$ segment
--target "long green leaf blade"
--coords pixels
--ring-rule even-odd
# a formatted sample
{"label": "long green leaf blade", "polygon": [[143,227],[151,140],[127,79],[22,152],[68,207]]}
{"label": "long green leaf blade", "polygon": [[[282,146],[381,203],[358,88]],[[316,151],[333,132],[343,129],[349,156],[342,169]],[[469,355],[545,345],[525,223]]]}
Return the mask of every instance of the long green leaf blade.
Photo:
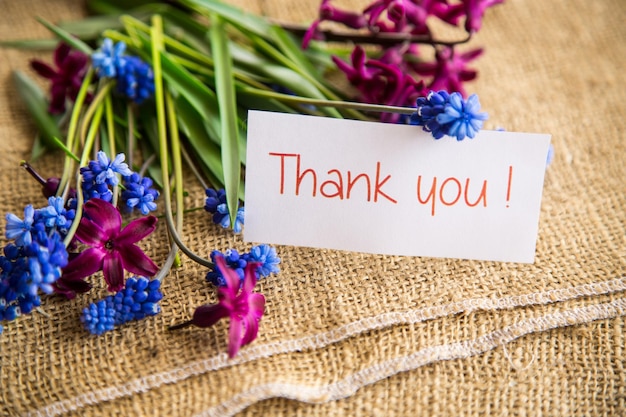
{"label": "long green leaf blade", "polygon": [[37,84],[29,77],[20,71],[14,71],[13,78],[20,96],[26,105],[34,120],[43,139],[47,145],[52,147],[56,145],[55,138],[61,138],[62,134],[54,119],[48,112],[48,104],[43,93]]}
{"label": "long green leaf blade", "polygon": [[36,19],[59,38],[69,45],[78,50],[88,55],[91,55],[93,51],[91,47],[68,32],[64,30],[42,18],[39,17]]}
{"label": "long green leaf blade", "polygon": [[239,158],[239,145],[237,119],[237,108],[233,74],[232,73],[232,61],[228,47],[228,39],[225,32],[225,26],[222,18],[214,14],[211,18],[211,27],[209,33],[211,48],[214,54],[216,87],[221,123],[221,146],[222,162],[224,170],[224,183],[231,224],[234,229],[238,206],[238,198],[240,182],[241,165]]}

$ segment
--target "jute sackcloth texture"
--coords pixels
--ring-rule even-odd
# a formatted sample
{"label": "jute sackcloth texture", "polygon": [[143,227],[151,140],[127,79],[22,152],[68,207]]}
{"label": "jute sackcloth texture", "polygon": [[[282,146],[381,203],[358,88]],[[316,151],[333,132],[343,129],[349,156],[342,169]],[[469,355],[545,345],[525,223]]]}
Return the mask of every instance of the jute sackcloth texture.
{"label": "jute sackcloth texture", "polygon": [[[91,336],[79,325],[79,310],[107,293],[100,274],[93,278],[94,290],[71,301],[46,296],[39,311],[6,325],[0,340],[0,415],[30,415],[296,415],[623,415],[626,411],[624,315],[626,311],[626,181],[624,132],[626,45],[626,4],[618,0],[604,2],[519,0],[491,9],[472,45],[487,47],[485,55],[475,63],[481,74],[467,89],[480,95],[482,107],[491,114],[487,127],[551,134],[557,157],[546,173],[535,264],[530,265],[445,259],[396,257],[279,246],[278,251],[283,261],[280,274],[259,282],[267,301],[259,337],[230,362],[226,357],[227,321],[212,328],[167,332],[167,326],[188,319],[197,305],[215,301],[214,290],[204,282],[205,270],[187,259],[164,280],[162,313],[154,318],[128,324],[100,337]],[[10,78],[12,69],[28,70],[28,59],[36,56],[50,61],[50,54],[0,50],[0,143],[3,186],[0,192],[1,211],[19,214],[26,204],[45,205],[38,186],[17,165],[28,156],[34,130]],[[83,15],[80,1],[2,1],[0,40],[48,36],[33,15],[56,21]],[[184,237],[189,246],[206,256],[212,249],[249,249],[247,244],[214,226],[202,211],[186,215]],[[290,0],[231,1],[253,12],[290,22],[309,22],[316,17],[317,2]],[[165,226],[160,224],[155,234],[141,246],[158,264],[167,254]],[[46,176],[59,174],[61,155],[55,152],[35,163]],[[203,205],[202,188],[188,174],[186,207]],[[340,6],[358,9],[367,1],[336,1]]]}

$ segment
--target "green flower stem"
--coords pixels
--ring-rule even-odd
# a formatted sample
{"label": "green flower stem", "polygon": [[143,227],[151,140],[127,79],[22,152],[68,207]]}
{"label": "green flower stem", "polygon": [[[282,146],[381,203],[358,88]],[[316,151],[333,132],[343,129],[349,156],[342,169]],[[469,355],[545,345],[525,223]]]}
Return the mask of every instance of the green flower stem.
{"label": "green flower stem", "polygon": [[103,32],[102,36],[105,38],[109,38],[113,41],[115,42],[119,42],[121,41],[128,45],[132,45],[134,44],[134,40],[130,37],[119,32],[115,30],[108,29]]}
{"label": "green flower stem", "polygon": [[[201,53],[186,45],[167,35],[163,34],[164,45],[168,47],[172,50],[177,51],[196,61],[197,63],[211,66],[215,66],[212,58]],[[129,15],[125,15],[120,18],[128,32],[129,28],[141,30],[150,36],[150,26],[139,20]]]}
{"label": "green flower stem", "polygon": [[127,149],[128,165],[132,168],[134,150],[135,142],[134,130],[135,119],[133,110],[131,102],[127,102],[128,139],[127,140]]}
{"label": "green flower stem", "polygon": [[161,52],[163,48],[162,29],[162,21],[160,16],[156,15],[152,17],[151,35],[153,40],[152,45],[152,56],[155,86],[155,96],[160,154],[160,161],[163,173],[162,177],[165,206],[165,216],[167,225],[172,238],[177,246],[189,257],[196,262],[204,266],[212,268],[214,264],[205,259],[198,256],[184,245],[177,232],[172,215],[171,196],[170,183],[168,173],[168,154],[164,94],[161,60]]}
{"label": "green flower stem", "polygon": [[[115,158],[116,153],[115,138],[115,134],[113,113],[113,109],[112,105],[111,96],[107,95],[104,100],[105,114],[106,118],[107,130],[107,134],[109,143],[109,147],[111,159]],[[119,187],[114,187],[113,191],[112,202],[113,206],[117,206],[118,199],[119,195]],[[118,172],[116,175],[118,178],[118,184],[121,180],[121,176]]]}
{"label": "green flower stem", "polygon": [[[291,60],[267,42],[259,37],[255,39],[255,43],[282,65],[298,73],[314,85],[321,92],[330,99],[335,101],[339,101],[342,99],[324,85],[317,79],[308,72],[303,70],[297,63]],[[337,107],[347,109],[346,114],[355,119],[363,119],[363,116],[355,110],[359,110],[353,107]]]}
{"label": "green flower stem", "polygon": [[[85,166],[88,162],[90,153],[96,138],[105,105],[101,102],[95,109],[83,149],[79,166]],[[69,245],[78,227],[82,217],[83,209],[84,196],[80,185],[81,181],[80,169],[76,171],[76,181],[77,185],[76,189],[77,195],[77,204],[75,217],[64,241],[66,247]]]}
{"label": "green flower stem", "polygon": [[205,191],[208,187],[207,184],[204,180],[189,154],[184,147],[181,147],[182,154],[188,167],[192,170],[192,172],[196,177],[202,186]]}
{"label": "green flower stem", "polygon": [[98,92],[90,105],[87,109],[82,119],[80,131],[80,135],[81,143],[84,143],[87,131],[93,125],[92,118],[96,110],[102,103],[107,96],[114,84],[114,81],[107,81]]}
{"label": "green flower stem", "polygon": [[260,90],[248,87],[243,89],[243,92],[261,97],[275,99],[282,102],[297,103],[309,105],[351,109],[362,111],[381,112],[389,112],[409,115],[416,112],[416,108],[401,107],[385,105],[380,105],[343,101],[314,99],[279,93],[272,91]]}
{"label": "green flower stem", "polygon": [[147,158],[141,166],[139,171],[138,173],[141,177],[145,176],[145,173],[150,165],[153,163],[156,158],[156,154],[152,154]]}
{"label": "green flower stem", "polygon": [[[68,128],[68,132],[66,140],[66,148],[71,151],[73,147],[79,119],[84,101],[94,73],[93,68],[90,67],[85,76],[74,104]],[[69,177],[73,168],[73,161],[69,158],[65,158],[64,166],[62,175],[57,192],[57,196],[63,195],[65,197],[69,191]]]}
{"label": "green flower stem", "polygon": [[[186,67],[186,68],[214,78],[214,60],[209,56],[201,53],[169,36],[165,35],[163,37],[165,45],[170,48],[169,53],[172,60]],[[141,21],[131,16],[122,16],[121,19],[125,25],[125,27],[132,26],[141,30],[150,35],[150,27]],[[245,83],[260,89],[268,89],[270,88],[261,83],[240,72],[233,69],[233,74],[235,78]],[[174,50],[187,57],[171,54]]]}
{"label": "green flower stem", "polygon": [[171,153],[174,169],[175,187],[177,214],[177,230],[182,233],[184,206],[184,198],[183,177],[180,140],[176,112],[175,105],[170,93],[166,92],[165,99],[166,97],[167,110],[171,147]]}

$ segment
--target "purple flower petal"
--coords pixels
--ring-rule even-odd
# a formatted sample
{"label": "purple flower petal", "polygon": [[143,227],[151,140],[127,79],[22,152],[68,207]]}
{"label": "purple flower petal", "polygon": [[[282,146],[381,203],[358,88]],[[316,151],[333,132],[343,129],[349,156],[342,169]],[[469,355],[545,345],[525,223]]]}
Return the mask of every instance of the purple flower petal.
{"label": "purple flower petal", "polygon": [[158,267],[137,245],[126,245],[116,250],[122,262],[123,268],[134,274],[142,276],[153,276],[158,271]]}
{"label": "purple flower petal", "polygon": [[85,203],[84,208],[85,215],[101,228],[105,234],[111,237],[118,234],[122,223],[121,215],[115,206],[101,199],[91,199]]}
{"label": "purple flower petal", "polygon": [[248,302],[249,302],[249,310],[252,314],[257,320],[261,318],[264,313],[265,298],[263,294],[258,293],[254,293],[250,295]]}
{"label": "purple flower petal", "polygon": [[115,239],[117,245],[124,246],[136,243],[154,231],[158,220],[155,216],[147,216],[135,220],[128,224],[122,231],[118,233]]}
{"label": "purple flower petal", "polygon": [[232,292],[231,295],[235,295],[239,288],[240,282],[239,277],[237,273],[227,266],[225,259],[222,257],[216,257],[215,261],[218,268],[224,278],[226,282],[226,286],[229,290],[234,292],[234,294]]}
{"label": "purple flower petal", "polygon": [[108,291],[113,292],[119,292],[124,286],[124,276],[123,263],[121,257],[118,253],[115,252],[109,253],[104,257],[103,266],[103,274],[108,286]]}
{"label": "purple flower petal", "polygon": [[229,331],[228,354],[229,358],[233,358],[238,352],[242,344],[242,335],[243,325],[241,319],[235,318],[231,316],[231,319]]}
{"label": "purple flower petal", "polygon": [[106,252],[98,248],[88,248],[79,254],[70,261],[63,270],[62,278],[69,280],[75,280],[84,278],[93,274],[101,269]]}
{"label": "purple flower petal", "polygon": [[229,316],[229,310],[225,308],[220,304],[214,305],[204,305],[197,308],[194,312],[192,321],[195,326],[202,327],[209,327],[216,323],[221,319]]}
{"label": "purple flower petal", "polygon": [[50,66],[42,61],[33,59],[30,63],[33,70],[39,75],[45,78],[51,79],[57,76],[57,72]]}
{"label": "purple flower petal", "polygon": [[64,276],[61,276],[52,286],[54,292],[65,296],[69,299],[74,299],[77,293],[84,293],[89,291],[92,286],[87,282],[82,279],[68,279]]}
{"label": "purple flower petal", "polygon": [[102,246],[105,244],[109,237],[102,229],[102,228],[92,221],[84,217],[81,218],[79,226],[75,233],[75,237],[81,242],[91,246]]}
{"label": "purple flower petal", "polygon": [[71,49],[69,45],[63,42],[61,42],[55,50],[54,55],[54,62],[57,67],[61,67],[63,65],[71,51]]}
{"label": "purple flower petal", "polygon": [[242,338],[241,345],[245,345],[253,341],[257,337],[258,333],[259,326],[258,319],[252,315],[248,315],[244,317],[245,331]]}

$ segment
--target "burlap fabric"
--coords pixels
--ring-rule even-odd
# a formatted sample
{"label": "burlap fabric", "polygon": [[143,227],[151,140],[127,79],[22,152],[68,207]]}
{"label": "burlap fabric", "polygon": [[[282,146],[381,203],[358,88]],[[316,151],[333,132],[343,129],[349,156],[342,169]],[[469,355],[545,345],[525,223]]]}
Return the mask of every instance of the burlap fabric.
{"label": "burlap fabric", "polygon": [[[168,332],[166,326],[187,319],[198,305],[214,300],[214,290],[204,282],[205,270],[187,259],[164,280],[162,314],[96,337],[83,330],[78,318],[81,308],[106,294],[102,278],[94,279],[95,290],[72,301],[46,296],[41,310],[7,325],[0,339],[0,415],[143,415],[200,416],[225,415],[321,416],[332,415],[578,415],[624,415],[626,411],[625,328],[626,300],[626,184],[625,133],[626,3],[622,1],[517,0],[491,10],[474,44],[487,46],[487,54],[477,62],[481,77],[469,89],[480,94],[482,107],[490,113],[489,128],[501,126],[513,131],[552,133],[556,156],[546,175],[535,264],[531,265],[442,259],[396,257],[279,246],[283,272],[259,284],[268,301],[259,337],[233,360],[226,359],[227,322],[211,328]],[[2,177],[0,212],[20,213],[26,203],[43,204],[38,186],[17,165],[28,156],[34,130],[9,78],[13,69],[27,70],[27,59],[45,54],[0,50],[0,145]],[[48,36],[33,18],[35,14],[54,21],[78,17],[83,12],[79,0],[1,0],[0,40]],[[211,249],[248,248],[240,239],[216,228],[202,211],[186,216],[184,240],[206,256]],[[316,16],[317,1],[295,0],[240,0],[232,2],[258,13],[293,22],[308,22]],[[143,247],[160,264],[167,254],[165,228],[162,224]],[[60,154],[52,154],[37,162],[37,167],[48,177],[60,172]],[[203,190],[188,176],[188,207],[202,206]],[[342,6],[363,6],[364,1],[343,1]]]}

